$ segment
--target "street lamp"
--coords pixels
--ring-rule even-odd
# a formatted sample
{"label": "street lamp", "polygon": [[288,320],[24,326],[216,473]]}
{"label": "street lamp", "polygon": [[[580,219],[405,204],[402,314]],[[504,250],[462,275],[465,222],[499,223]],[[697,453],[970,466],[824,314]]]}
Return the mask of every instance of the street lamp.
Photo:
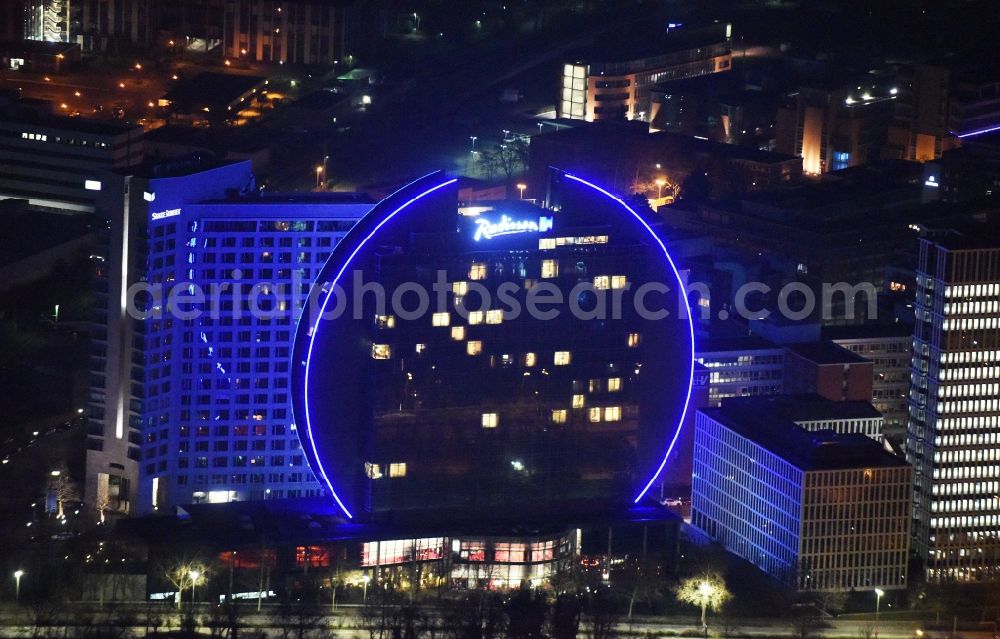
{"label": "street lamp", "polygon": [[883,589],[876,588],[874,591],[876,595],[875,625],[875,635],[877,639],[878,634],[878,630],[880,607],[880,602],[885,593]]}
{"label": "street lamp", "polygon": [[320,189],[322,185],[322,179],[324,170],[322,166],[317,166],[315,170],[316,170],[316,189]]}
{"label": "street lamp", "polygon": [[21,579],[25,573],[22,569],[17,569],[13,574],[15,580],[16,588],[16,592],[15,601],[19,600],[20,587]]}
{"label": "street lamp", "polygon": [[193,606],[196,599],[196,586],[201,574],[198,570],[189,570],[189,576],[191,580],[192,586],[192,598],[191,600]]}
{"label": "street lamp", "polygon": [[472,145],[472,152],[475,153],[475,146],[477,138],[477,136],[470,136],[471,141]]}
{"label": "street lamp", "polygon": [[523,183],[519,183],[516,185],[520,192],[520,199],[524,200],[524,194],[525,190],[527,187],[527,185]]}
{"label": "street lamp", "polygon": [[658,194],[657,199],[662,199],[662,189],[666,182],[663,178],[655,180],[655,184],[657,185],[658,189]]}
{"label": "street lamp", "polygon": [[369,584],[371,578],[367,575],[362,576],[363,586],[363,605],[366,605],[368,584]]}

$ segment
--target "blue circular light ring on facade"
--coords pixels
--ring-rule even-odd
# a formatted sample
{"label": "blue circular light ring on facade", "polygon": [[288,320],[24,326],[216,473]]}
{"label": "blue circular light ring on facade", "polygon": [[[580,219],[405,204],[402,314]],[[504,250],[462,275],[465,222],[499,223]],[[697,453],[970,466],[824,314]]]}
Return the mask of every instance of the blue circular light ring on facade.
{"label": "blue circular light ring on facade", "polygon": [[[337,246],[318,276],[310,297],[319,300],[318,312],[311,318],[306,307],[295,332],[292,354],[292,407],[299,438],[308,463],[318,481],[328,490],[342,512],[351,519],[354,515],[331,481],[317,446],[310,411],[309,383],[315,340],[322,324],[322,318],[336,286],[359,253],[382,228],[401,213],[422,199],[456,182],[456,179],[446,179],[442,172],[436,172],[413,182],[385,199],[357,224],[351,230]],[[679,420],[661,461],[633,500],[637,504],[648,491],[662,472],[677,442],[689,408],[694,372],[694,338],[693,323],[688,311],[683,319],[687,325],[688,372],[685,397]],[[640,224],[660,248],[680,291],[685,290],[683,281],[663,242],[651,226],[633,209],[621,199],[600,187],[570,174],[563,174],[568,178],[619,204]]]}

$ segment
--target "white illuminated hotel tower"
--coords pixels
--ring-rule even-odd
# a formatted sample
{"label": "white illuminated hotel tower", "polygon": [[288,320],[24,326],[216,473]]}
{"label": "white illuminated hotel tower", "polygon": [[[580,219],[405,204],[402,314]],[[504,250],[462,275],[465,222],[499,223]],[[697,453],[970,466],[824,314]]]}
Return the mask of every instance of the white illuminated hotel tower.
{"label": "white illuminated hotel tower", "polygon": [[915,548],[926,561],[927,579],[972,581],[1000,579],[1000,382],[1000,239],[979,233],[967,234],[951,233],[921,240],[915,306],[916,320],[912,364],[912,384],[906,455],[915,469]]}

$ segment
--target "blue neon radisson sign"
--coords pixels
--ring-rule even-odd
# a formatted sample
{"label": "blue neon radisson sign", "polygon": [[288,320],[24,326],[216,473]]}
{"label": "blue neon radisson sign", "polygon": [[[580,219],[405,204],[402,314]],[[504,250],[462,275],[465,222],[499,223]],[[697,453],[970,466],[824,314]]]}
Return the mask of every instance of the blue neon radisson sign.
{"label": "blue neon radisson sign", "polygon": [[474,241],[489,240],[501,236],[525,233],[539,233],[553,229],[553,217],[542,216],[536,219],[527,219],[517,220],[505,214],[495,221],[481,217],[475,218],[476,230],[474,236]]}

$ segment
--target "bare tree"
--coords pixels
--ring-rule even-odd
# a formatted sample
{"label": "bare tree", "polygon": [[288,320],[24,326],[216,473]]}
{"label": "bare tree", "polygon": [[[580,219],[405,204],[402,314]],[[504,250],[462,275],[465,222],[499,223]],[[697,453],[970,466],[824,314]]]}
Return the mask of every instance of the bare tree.
{"label": "bare tree", "polygon": [[48,492],[56,501],[56,517],[59,519],[65,519],[64,505],[69,502],[79,500],[79,493],[77,485],[71,478],[67,466],[64,464],[51,472],[48,483]]}

